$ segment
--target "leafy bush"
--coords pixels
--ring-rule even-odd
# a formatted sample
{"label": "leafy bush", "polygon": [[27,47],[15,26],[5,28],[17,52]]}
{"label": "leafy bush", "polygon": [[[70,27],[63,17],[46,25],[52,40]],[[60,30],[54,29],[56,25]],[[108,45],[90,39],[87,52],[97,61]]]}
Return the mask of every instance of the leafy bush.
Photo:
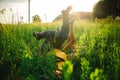
{"label": "leafy bush", "polygon": [[88,62],[85,58],[81,58],[81,67],[82,69],[81,80],[89,80],[90,73],[90,69],[91,69],[89,65],[89,60]]}
{"label": "leafy bush", "polygon": [[[70,73],[69,74],[65,71],[68,70],[64,68],[64,76],[55,76],[53,71],[57,68],[56,63],[56,58],[53,54],[54,52],[47,53],[49,54],[45,56],[44,57],[39,54],[39,48],[43,41],[43,40],[39,41],[35,40],[35,39],[32,34],[33,31],[51,30],[55,30],[55,26],[60,25],[62,24],[60,23],[53,23],[41,24],[43,23],[37,24],[29,24],[9,25],[11,24],[4,25],[0,25],[0,80],[16,80],[20,79],[27,80],[55,80],[70,79],[70,78],[74,80],[89,80],[94,78],[92,77],[100,78],[100,80],[103,76],[106,80],[119,80],[120,78],[120,54],[119,56],[120,50],[120,23],[115,21],[111,22],[107,21],[107,22],[101,20],[97,22],[87,21],[80,21],[75,23],[74,27],[75,31],[76,43],[76,56],[75,58],[72,62],[68,60],[69,66],[65,65],[68,67],[71,65],[74,69],[70,69]],[[65,75],[69,77],[65,78]],[[69,73],[69,68],[68,71]]]}
{"label": "leafy bush", "polygon": [[101,69],[97,69],[96,67],[95,71],[90,74],[90,79],[93,80],[106,80],[104,74],[103,75],[103,70]]}
{"label": "leafy bush", "polygon": [[63,79],[66,80],[70,80],[72,77],[73,68],[73,64],[69,61],[68,60],[64,62],[66,63],[63,64],[63,70],[62,68],[63,75]]}
{"label": "leafy bush", "polygon": [[25,79],[32,76],[32,78],[34,78],[36,80],[51,80],[49,79],[54,80],[55,80],[56,76],[55,78],[54,72],[57,67],[56,64],[56,59],[54,55],[48,54],[47,56],[43,58],[43,56],[35,56],[31,59],[27,58],[23,60],[21,64],[22,70],[22,75],[20,75],[24,77],[24,79]]}

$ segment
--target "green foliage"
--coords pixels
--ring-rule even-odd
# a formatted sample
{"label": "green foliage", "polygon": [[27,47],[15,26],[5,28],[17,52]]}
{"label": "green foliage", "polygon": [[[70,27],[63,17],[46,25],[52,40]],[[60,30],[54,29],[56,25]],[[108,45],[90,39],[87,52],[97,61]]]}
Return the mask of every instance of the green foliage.
{"label": "green foliage", "polygon": [[40,19],[39,15],[34,15],[32,18],[33,23],[37,23],[41,22],[41,17]]}
{"label": "green foliage", "polygon": [[[108,22],[108,21],[104,23],[102,22],[104,21],[100,21],[96,23],[98,24],[92,24],[92,22],[90,23],[86,21],[86,23],[83,23],[81,20],[81,23],[77,23],[77,25],[82,26],[80,27],[76,29],[75,28],[76,33],[77,45],[78,56],[80,55],[81,57],[82,59],[82,57],[89,62],[89,65],[86,65],[86,66],[91,69],[86,71],[88,71],[87,73],[89,74],[94,71],[95,68],[101,68],[103,69],[103,73],[104,73],[108,80],[114,80],[112,79],[119,80],[119,76],[118,78],[119,72],[118,72],[119,70],[120,71],[118,68],[119,66],[120,68],[119,62],[118,64],[119,59],[118,55],[119,55],[120,44],[118,41],[120,41],[119,39],[120,39],[118,35],[119,33],[120,35],[119,30],[120,27],[119,26],[120,24],[117,22]],[[82,72],[83,73],[84,73],[83,69]],[[84,78],[88,78],[88,79],[90,78],[86,77]],[[118,71],[117,70],[116,72],[116,68],[118,70]],[[81,63],[83,62],[82,60]],[[87,26],[88,25],[90,26]],[[83,26],[85,27],[82,27]],[[77,35],[78,34],[80,35]],[[115,74],[117,75],[114,75]]]}
{"label": "green foliage", "polygon": [[75,80],[80,80],[81,78],[80,77],[82,73],[82,68],[81,70],[82,65],[81,67],[81,61],[79,57],[76,57],[73,61],[74,66],[73,64],[73,70],[72,79]]}
{"label": "green foliage", "polygon": [[[55,80],[54,70],[57,68],[56,63],[56,59],[54,55],[50,54],[47,55],[47,56],[43,58],[43,56],[35,56],[31,59],[27,58],[23,60],[21,65],[22,69],[22,75],[20,76],[23,76],[25,80],[29,77],[30,78],[31,77],[36,80],[51,80],[49,79],[54,80]],[[32,80],[31,78],[30,80]]]}
{"label": "green foliage", "polygon": [[90,74],[90,79],[93,80],[106,80],[104,74],[103,75],[103,70],[101,69],[97,69],[96,67],[95,71]]}
{"label": "green foliage", "polygon": [[56,57],[52,54],[55,52],[51,51],[46,56],[42,56],[39,52],[39,48],[42,44],[43,40],[39,41],[38,41],[33,37],[32,33],[33,31],[52,30],[56,30],[56,26],[60,26],[62,24],[60,23],[54,23],[56,22],[51,23],[43,24],[45,23],[35,24],[29,24],[9,25],[10,24],[4,25],[0,25],[0,80],[16,80],[20,79],[25,80],[59,80],[64,79],[66,80],[71,78],[73,80],[89,80],[94,78],[94,77],[102,79],[111,80],[119,80],[120,78],[120,49],[120,23],[112,20],[111,17],[106,18],[108,19],[92,22],[94,21],[83,21],[75,22],[74,27],[75,31],[74,29],[76,40],[76,56],[74,60],[72,61],[67,60],[65,63],[63,70],[63,75],[59,77],[54,75],[54,71],[55,71],[57,67],[56,64]]}
{"label": "green foliage", "polygon": [[63,79],[66,80],[70,80],[72,78],[71,74],[72,76],[73,69],[73,65],[70,61],[66,60],[65,63],[64,63],[62,68],[64,69],[62,69],[63,75]]}
{"label": "green foliage", "polygon": [[120,16],[120,5],[119,7],[120,3],[119,0],[99,0],[99,2],[94,6],[93,13],[93,17],[96,18],[96,17],[99,18],[107,18],[105,17],[109,16],[113,15],[113,17]]}
{"label": "green foliage", "polygon": [[89,80],[90,72],[90,68],[89,63],[85,58],[81,58],[81,65],[82,71],[81,76],[81,80]]}

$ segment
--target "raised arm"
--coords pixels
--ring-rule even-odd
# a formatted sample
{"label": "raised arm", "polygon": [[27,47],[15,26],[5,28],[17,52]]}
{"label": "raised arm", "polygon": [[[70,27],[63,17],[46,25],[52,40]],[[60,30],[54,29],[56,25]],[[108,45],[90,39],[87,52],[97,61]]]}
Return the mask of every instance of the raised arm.
{"label": "raised arm", "polygon": [[61,48],[63,44],[67,39],[67,37],[69,33],[69,21],[70,19],[69,14],[70,10],[71,12],[72,6],[69,6],[67,9],[62,11],[63,20],[63,24],[61,28],[61,30],[58,35],[55,39],[54,47],[58,49],[62,49]]}

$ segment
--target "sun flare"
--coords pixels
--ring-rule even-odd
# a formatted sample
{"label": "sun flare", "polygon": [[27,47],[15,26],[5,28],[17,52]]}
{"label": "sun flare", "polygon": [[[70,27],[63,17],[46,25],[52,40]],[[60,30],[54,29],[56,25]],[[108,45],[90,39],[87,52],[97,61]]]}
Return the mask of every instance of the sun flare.
{"label": "sun flare", "polygon": [[73,7],[73,11],[77,12],[76,11],[90,12],[92,11],[93,7],[95,4],[96,0],[82,0],[84,1],[78,0],[76,0],[71,3]]}
{"label": "sun flare", "polygon": [[72,12],[77,12],[77,11],[81,12],[79,11],[86,12],[91,12],[93,8],[94,4],[99,0],[33,0],[35,1],[31,2],[31,15],[36,14],[34,13],[39,14],[40,14],[44,23],[45,20],[49,22],[49,21],[53,20],[56,16],[60,15],[62,10],[66,8],[67,6],[71,5],[73,7]]}
{"label": "sun flare", "polygon": [[[98,0],[30,0],[30,16],[31,20],[30,20],[32,23],[32,16],[37,15],[35,14],[39,15],[42,20],[42,22],[50,22],[56,18],[56,16],[60,15],[62,10],[66,9],[70,4],[73,8],[71,12],[91,12],[93,8],[93,7]],[[28,2],[26,1],[27,2],[17,3],[11,2],[9,5],[5,6],[2,7],[12,8],[14,12],[12,13],[15,14],[17,13],[19,16],[23,16],[24,18],[24,22],[27,22],[28,20]]]}

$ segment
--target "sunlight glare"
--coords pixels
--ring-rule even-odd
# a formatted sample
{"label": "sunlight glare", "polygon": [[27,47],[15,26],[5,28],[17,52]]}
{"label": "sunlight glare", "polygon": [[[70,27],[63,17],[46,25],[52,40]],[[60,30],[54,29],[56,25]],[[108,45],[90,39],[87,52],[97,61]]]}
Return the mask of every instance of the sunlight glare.
{"label": "sunlight glare", "polygon": [[[91,12],[93,8],[94,4],[99,0],[31,0],[30,5],[30,20],[32,23],[32,16],[37,15],[39,15],[42,20],[42,22],[50,22],[56,18],[56,16],[59,16],[60,15],[62,10],[66,9],[70,4],[73,8],[71,12],[79,12],[77,11],[82,12]],[[21,16],[25,17],[24,18],[24,22],[27,22],[28,20],[28,2],[25,2],[21,3],[16,3],[18,4],[14,3],[10,5],[12,6],[8,6],[13,9],[13,14]]]}
{"label": "sunlight glare", "polygon": [[87,12],[91,12],[93,8],[93,6],[96,4],[94,3],[98,0],[81,0],[83,1],[79,0],[75,0],[71,2],[71,3],[73,7],[73,11],[77,12],[78,11]]}
{"label": "sunlight glare", "polygon": [[41,16],[43,23],[44,21],[48,21],[48,22],[52,20],[57,16],[61,14],[61,11],[65,9],[67,6],[72,5],[73,9],[72,12],[82,11],[83,12],[91,12],[95,3],[96,2],[99,0],[35,0],[31,2],[31,14],[32,16],[36,14],[40,14],[40,18]]}

